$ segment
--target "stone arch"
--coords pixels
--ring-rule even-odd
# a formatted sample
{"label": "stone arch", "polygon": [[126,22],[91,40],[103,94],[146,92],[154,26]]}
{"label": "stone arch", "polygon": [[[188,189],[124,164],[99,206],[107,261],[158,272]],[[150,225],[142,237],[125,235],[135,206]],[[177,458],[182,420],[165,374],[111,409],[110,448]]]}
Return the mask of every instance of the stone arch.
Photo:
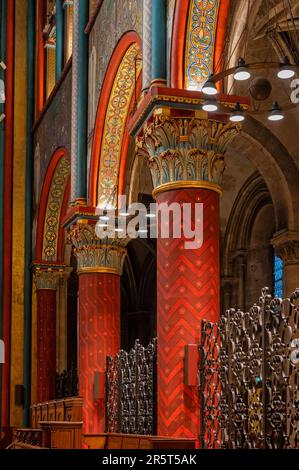
{"label": "stone arch", "polygon": [[[129,134],[127,130],[127,122],[141,88],[141,62],[138,58],[141,50],[141,42],[137,33],[128,31],[120,40],[111,58],[105,77],[98,105],[91,159],[89,183],[89,200],[91,205],[105,207],[108,202],[113,202],[113,192],[121,194],[123,189],[126,160],[129,142]],[[137,83],[135,83],[135,69],[136,75]]]}
{"label": "stone arch", "polygon": [[[275,230],[274,207],[269,190],[263,177],[256,171],[249,177],[240,190],[231,211],[222,244],[221,282],[222,286],[222,311],[232,307],[244,309],[249,308],[250,304],[255,301],[265,282],[271,289],[272,283],[273,250],[270,241]],[[260,239],[258,233],[263,235]]]}
{"label": "stone arch", "polygon": [[[193,0],[189,2],[182,0],[178,0],[176,4],[172,37],[171,44],[171,86],[175,88],[184,88],[196,90],[200,90],[202,85],[207,79],[209,74],[216,68],[218,72],[221,67],[221,57],[224,44],[226,26],[230,4],[230,0]],[[199,25],[198,15],[204,18],[200,29]]]}
{"label": "stone arch", "polygon": [[[298,169],[292,157],[286,148],[276,136],[265,126],[248,115],[242,129],[242,135],[249,143],[248,148],[251,152],[250,159],[254,162],[264,179],[271,194],[275,210],[276,226],[277,231],[284,229],[293,230],[298,230],[299,224],[297,215],[299,208],[299,191],[298,184],[299,174]],[[252,147],[252,143],[260,149],[265,158],[259,158]],[[238,146],[238,140],[236,139],[232,146]]]}
{"label": "stone arch", "polygon": [[54,153],[48,167],[44,181],[41,193],[37,224],[36,241],[36,262],[41,263],[62,263],[64,256],[64,234],[61,221],[66,212],[69,199],[70,187],[70,160],[67,151],[63,148],[59,148]]}

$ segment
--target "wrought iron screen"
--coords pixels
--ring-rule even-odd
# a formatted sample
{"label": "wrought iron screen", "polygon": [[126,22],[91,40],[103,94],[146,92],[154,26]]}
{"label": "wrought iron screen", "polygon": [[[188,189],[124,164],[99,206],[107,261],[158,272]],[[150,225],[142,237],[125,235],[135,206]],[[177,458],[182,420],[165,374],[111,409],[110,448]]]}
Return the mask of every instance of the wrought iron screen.
{"label": "wrought iron screen", "polygon": [[272,298],[268,289],[264,288],[259,302],[246,313],[232,309],[228,310],[216,325],[203,320],[201,327],[200,355],[201,359],[199,372],[200,380],[201,414],[201,448],[299,448],[299,290],[295,291],[289,299]]}
{"label": "wrought iron screen", "polygon": [[106,378],[106,432],[113,432],[129,434],[154,435],[156,432],[156,366],[157,342],[155,338],[145,349],[137,339],[134,346],[129,352],[122,350],[113,358],[109,356],[107,357]]}

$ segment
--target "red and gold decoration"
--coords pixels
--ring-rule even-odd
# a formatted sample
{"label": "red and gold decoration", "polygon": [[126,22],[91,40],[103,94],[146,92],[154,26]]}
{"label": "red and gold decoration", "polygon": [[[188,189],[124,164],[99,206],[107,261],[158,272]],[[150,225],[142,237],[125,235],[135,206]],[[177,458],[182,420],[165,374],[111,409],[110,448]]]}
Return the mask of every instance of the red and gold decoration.
{"label": "red and gold decoration", "polygon": [[[200,320],[204,318],[216,322],[219,317],[220,279],[219,256],[219,195],[221,191],[222,175],[225,167],[224,154],[228,145],[238,133],[239,127],[222,119],[209,120],[207,115],[165,107],[161,108],[156,107],[137,138],[137,148],[140,154],[147,155],[152,176],[154,188],[153,194],[159,205],[165,203],[169,206],[174,202],[179,204],[190,203],[192,216],[191,227],[199,222],[195,217],[195,203],[203,203],[203,244],[195,249],[186,249],[184,236],[174,239],[171,227],[169,238],[158,238],[157,249],[157,263],[158,267],[157,282],[158,289],[157,296],[158,309],[157,318],[158,344],[158,434],[179,437],[198,437],[200,425],[199,420],[199,401],[197,387],[184,385],[184,349],[187,344],[198,344]],[[182,212],[174,216],[173,227],[182,226]]]}
{"label": "red and gold decoration", "polygon": [[79,222],[69,230],[68,239],[74,247],[74,251],[77,256],[79,279],[79,392],[83,399],[83,410],[84,432],[89,433],[105,432],[105,406],[104,399],[95,395],[96,381],[96,373],[104,374],[106,367],[106,355],[114,356],[120,348],[120,278],[126,253],[126,240],[102,240],[97,237],[95,230],[95,224]]}
{"label": "red and gold decoration", "polygon": [[36,285],[37,307],[37,375],[38,379],[37,384],[37,401],[41,403],[55,398],[56,355],[56,293],[59,283],[60,278],[63,274],[64,266],[34,265],[34,280]]}

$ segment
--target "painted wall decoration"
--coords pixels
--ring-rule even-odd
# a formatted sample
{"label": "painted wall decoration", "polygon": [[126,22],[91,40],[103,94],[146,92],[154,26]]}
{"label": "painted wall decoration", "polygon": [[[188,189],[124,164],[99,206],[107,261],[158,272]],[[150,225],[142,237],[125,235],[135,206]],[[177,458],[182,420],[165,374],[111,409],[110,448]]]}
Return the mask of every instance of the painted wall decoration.
{"label": "painted wall decoration", "polygon": [[98,184],[98,199],[97,203],[99,207],[107,207],[107,204],[114,204],[117,192],[115,190],[118,183],[119,168],[124,134],[128,113],[135,86],[135,67],[136,69],[136,79],[141,71],[141,61],[136,59],[140,54],[139,46],[134,42],[127,50],[119,66],[115,78],[110,96],[105,119],[101,149],[101,153]]}
{"label": "painted wall decoration", "polygon": [[66,154],[59,161],[52,181],[49,193],[46,213],[45,220],[43,242],[43,250],[42,254],[43,260],[54,262],[57,260],[57,250],[60,226],[60,218],[66,186],[70,173],[70,163],[69,158]]}
{"label": "painted wall decoration", "polygon": [[213,71],[215,42],[218,15],[220,0],[193,0],[189,6],[188,20],[186,38],[185,69],[185,88],[192,90],[201,90],[202,86]]}

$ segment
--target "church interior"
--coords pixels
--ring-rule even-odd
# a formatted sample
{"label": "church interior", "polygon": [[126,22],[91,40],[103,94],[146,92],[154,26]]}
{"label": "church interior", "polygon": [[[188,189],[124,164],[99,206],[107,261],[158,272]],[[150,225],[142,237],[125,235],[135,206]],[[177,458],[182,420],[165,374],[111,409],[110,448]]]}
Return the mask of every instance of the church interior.
{"label": "church interior", "polygon": [[[0,449],[127,449],[131,448],[161,449],[293,449],[299,446],[299,4],[296,0],[0,0]],[[150,211],[151,204],[203,205],[202,246],[187,250],[184,237],[148,237],[150,226],[162,220]],[[109,210],[127,222],[131,215],[121,213],[118,196],[126,196],[127,207],[140,203],[149,211],[144,235],[135,238],[119,237],[116,230],[104,239],[97,235],[99,221],[109,225]]]}

